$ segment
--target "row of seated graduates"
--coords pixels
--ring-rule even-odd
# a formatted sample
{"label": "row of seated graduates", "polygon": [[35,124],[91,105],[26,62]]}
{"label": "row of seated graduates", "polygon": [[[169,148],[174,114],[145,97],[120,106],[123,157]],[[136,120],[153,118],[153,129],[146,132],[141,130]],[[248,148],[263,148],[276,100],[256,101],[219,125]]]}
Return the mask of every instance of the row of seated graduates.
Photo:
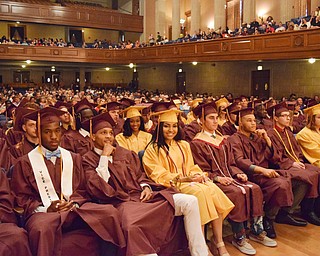
{"label": "row of seated graduates", "polygon": [[[4,139],[0,140],[2,141],[2,145],[1,150],[2,148],[1,154],[2,154],[6,157],[1,157],[1,159],[7,159],[9,158],[4,155],[6,155],[8,151],[5,140]],[[8,177],[10,178],[12,174],[11,175],[12,169],[12,168],[5,164],[3,164],[4,168],[3,168],[6,173],[8,173]],[[19,213],[19,211],[20,210],[16,209],[17,213]],[[18,214],[18,216],[21,216],[21,214]]]}

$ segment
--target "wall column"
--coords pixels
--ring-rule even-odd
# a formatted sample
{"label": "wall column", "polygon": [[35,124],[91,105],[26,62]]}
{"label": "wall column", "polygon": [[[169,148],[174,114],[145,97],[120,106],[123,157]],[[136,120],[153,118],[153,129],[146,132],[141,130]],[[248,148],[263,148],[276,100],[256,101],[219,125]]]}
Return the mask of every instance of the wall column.
{"label": "wall column", "polygon": [[291,19],[295,17],[295,0],[281,0],[283,1],[279,1],[280,11],[280,20],[284,25],[286,21],[290,21]]}
{"label": "wall column", "polygon": [[180,37],[180,0],[172,0],[172,39],[175,40]]}
{"label": "wall column", "polygon": [[80,81],[79,83],[81,92],[83,89],[84,91],[85,83],[85,68],[80,68],[79,71],[79,76]]}
{"label": "wall column", "polygon": [[256,5],[255,0],[243,0],[243,22],[248,24],[252,22],[256,17]]}
{"label": "wall column", "polygon": [[167,36],[166,21],[166,1],[162,0],[156,0],[155,3],[155,30],[153,34],[156,41],[157,37],[157,32],[160,32],[160,34],[162,37],[165,33]]}
{"label": "wall column", "polygon": [[201,29],[200,17],[201,15],[201,9],[200,0],[191,0],[191,28],[190,35],[193,35],[194,33],[199,31],[199,29]]}
{"label": "wall column", "polygon": [[226,1],[220,0],[216,0],[214,3],[214,13],[213,11],[214,17],[214,29],[216,30],[220,27],[223,29],[227,28],[226,27],[226,11],[225,9]]}

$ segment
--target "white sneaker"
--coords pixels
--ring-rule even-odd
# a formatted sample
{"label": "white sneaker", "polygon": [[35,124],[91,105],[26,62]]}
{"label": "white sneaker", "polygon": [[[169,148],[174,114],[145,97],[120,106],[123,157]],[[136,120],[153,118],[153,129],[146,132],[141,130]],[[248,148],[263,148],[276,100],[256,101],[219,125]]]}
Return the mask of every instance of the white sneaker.
{"label": "white sneaker", "polygon": [[277,242],[274,240],[268,237],[266,232],[264,231],[258,235],[254,235],[251,231],[249,234],[249,239],[253,241],[257,242],[264,245],[268,247],[273,247],[277,246]]}
{"label": "white sneaker", "polygon": [[255,255],[256,253],[256,251],[251,245],[246,238],[242,238],[244,239],[238,240],[238,241],[234,239],[232,240],[232,244],[240,251],[245,254],[250,255]]}

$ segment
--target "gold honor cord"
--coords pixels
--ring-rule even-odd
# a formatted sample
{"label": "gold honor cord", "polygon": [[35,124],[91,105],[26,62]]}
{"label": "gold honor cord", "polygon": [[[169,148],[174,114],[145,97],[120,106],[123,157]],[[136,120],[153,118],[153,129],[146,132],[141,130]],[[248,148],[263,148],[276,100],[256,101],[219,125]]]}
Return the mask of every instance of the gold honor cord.
{"label": "gold honor cord", "polygon": [[286,130],[285,131],[290,147],[291,151],[292,149],[292,154],[289,150],[285,144],[279,133],[276,129],[275,127],[274,130],[279,138],[285,149],[288,154],[294,161],[299,162],[300,162],[299,158],[296,155],[293,149],[290,139]]}

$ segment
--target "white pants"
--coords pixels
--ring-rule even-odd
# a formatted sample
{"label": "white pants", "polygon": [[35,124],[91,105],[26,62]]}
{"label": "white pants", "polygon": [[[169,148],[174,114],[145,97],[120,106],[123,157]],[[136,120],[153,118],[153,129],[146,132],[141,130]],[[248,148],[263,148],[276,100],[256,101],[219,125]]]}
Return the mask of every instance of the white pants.
{"label": "white pants", "polygon": [[199,210],[198,201],[196,197],[192,195],[183,194],[179,193],[180,194],[174,194],[173,196],[175,207],[175,216],[179,216],[184,215],[184,223],[186,235],[188,240],[189,248],[190,252],[192,256],[208,256],[208,248],[206,244],[202,230],[200,218],[200,214]]}

